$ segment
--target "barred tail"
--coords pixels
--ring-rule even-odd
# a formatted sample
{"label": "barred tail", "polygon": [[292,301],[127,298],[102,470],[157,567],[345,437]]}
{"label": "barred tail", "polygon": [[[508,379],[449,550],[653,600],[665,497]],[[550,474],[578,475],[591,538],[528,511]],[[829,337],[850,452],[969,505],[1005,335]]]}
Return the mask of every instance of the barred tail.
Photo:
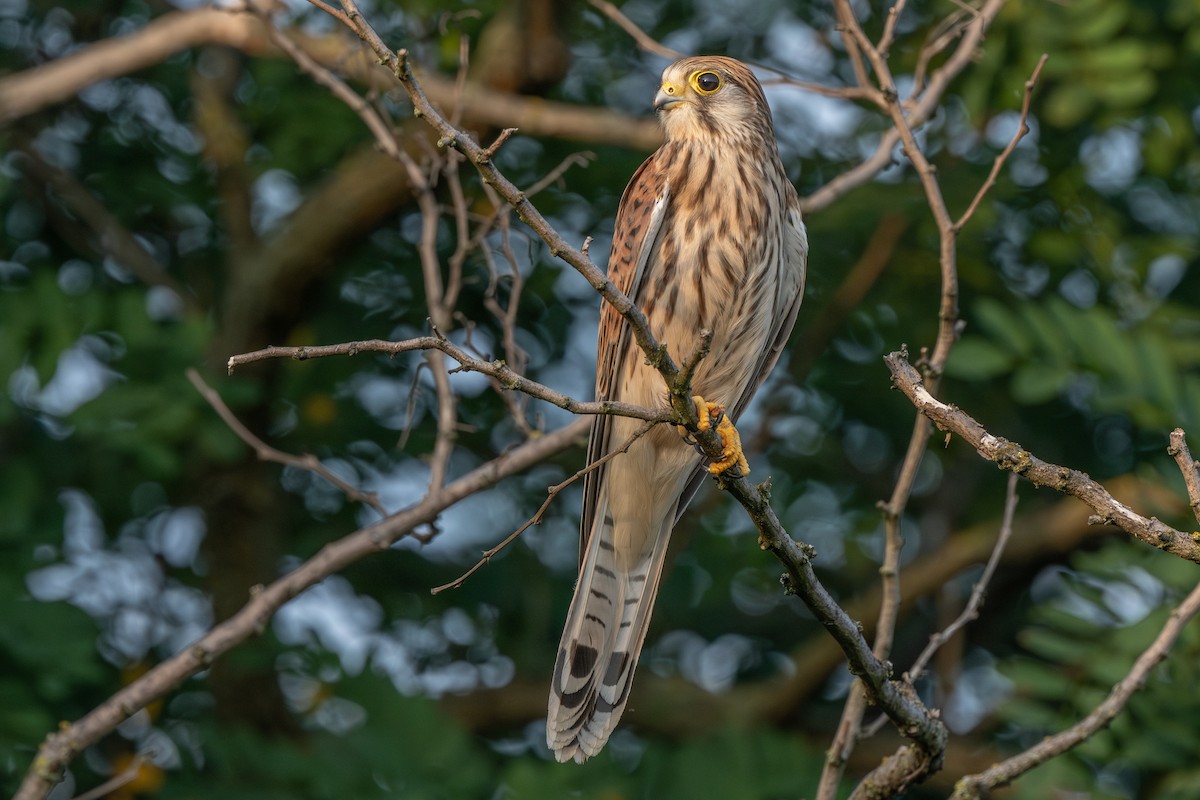
{"label": "barred tail", "polygon": [[591,535],[558,652],[549,700],[546,741],[560,763],[572,759],[580,763],[599,752],[615,728],[625,708],[638,658],[647,632],[659,584],[674,515],[670,513],[642,559],[624,567],[616,556],[617,531],[603,504],[598,519],[604,520]]}

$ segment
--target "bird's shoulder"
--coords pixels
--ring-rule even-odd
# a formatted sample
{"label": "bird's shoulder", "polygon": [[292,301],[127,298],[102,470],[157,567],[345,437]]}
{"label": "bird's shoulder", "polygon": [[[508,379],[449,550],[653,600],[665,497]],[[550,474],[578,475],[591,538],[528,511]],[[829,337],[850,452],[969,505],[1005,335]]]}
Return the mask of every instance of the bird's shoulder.
{"label": "bird's shoulder", "polygon": [[[642,163],[625,188],[620,201],[614,229],[613,247],[609,270],[611,280],[626,291],[647,234],[656,205],[667,193],[667,171],[665,167],[664,149],[659,149]],[[626,281],[624,286],[617,281],[618,276]]]}

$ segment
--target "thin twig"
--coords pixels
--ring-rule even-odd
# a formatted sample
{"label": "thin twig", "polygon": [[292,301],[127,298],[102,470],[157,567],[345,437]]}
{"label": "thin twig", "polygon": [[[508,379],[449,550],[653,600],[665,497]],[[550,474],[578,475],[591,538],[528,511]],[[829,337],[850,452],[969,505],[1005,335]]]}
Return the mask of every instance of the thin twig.
{"label": "thin twig", "polygon": [[[523,374],[528,359],[524,350],[516,342],[517,320],[524,281],[511,245],[510,215],[500,210],[509,208],[487,187],[486,193],[495,205],[495,211],[484,222],[481,229],[490,230],[493,220],[500,239],[500,249],[508,264],[509,292],[507,304],[502,303],[499,296],[500,274],[491,248],[481,247],[480,251],[489,274],[489,283],[484,295],[484,305],[501,325],[505,361],[517,372]],[[519,429],[527,435],[532,432],[525,414],[527,395],[499,391],[500,395],[509,408],[510,416]],[[493,381],[493,386],[499,388],[499,384]]]}
{"label": "thin twig", "polygon": [[1190,506],[1196,518],[1200,522],[1200,463],[1195,460],[1189,450],[1186,441],[1186,435],[1182,428],[1176,428],[1170,433],[1168,452],[1175,460],[1183,476],[1189,499]]}
{"label": "thin twig", "polygon": [[906,0],[896,0],[890,8],[889,8],[883,31],[877,44],[876,48],[884,58],[888,57],[891,46],[893,42],[897,24],[906,4]]}
{"label": "thin twig", "polygon": [[[973,586],[967,603],[959,616],[943,629],[931,636],[929,642],[903,676],[911,684],[915,684],[923,674],[929,661],[941,647],[969,623],[977,619],[985,598],[987,589],[1000,562],[1013,532],[1013,523],[1017,502],[1017,474],[1010,474],[1007,484],[1006,498],[1001,525],[992,551],[981,575]],[[861,739],[875,735],[886,722],[886,717],[881,716],[865,728]]]}
{"label": "thin twig", "polygon": [[1048,57],[1044,52],[1039,59],[1030,77],[1024,85],[1024,92],[1017,130],[1007,145],[995,158],[990,172],[966,210],[953,226],[955,232],[959,232],[975,212],[986,195],[994,185],[1004,164],[1020,142],[1029,131],[1028,122],[1033,91]]}
{"label": "thin twig", "polygon": [[606,0],[588,0],[590,4],[610,19],[630,36],[640,48],[646,51],[673,61],[680,59],[684,54],[665,46],[654,39],[647,34],[615,6]]}
{"label": "thin twig", "polygon": [[1013,532],[1013,521],[1018,502],[1017,493],[1018,478],[1016,474],[1011,474],[1007,483],[1006,498],[1001,526],[997,536],[996,543],[981,575],[974,585],[966,605],[960,615],[940,632],[932,636],[929,642],[907,672],[907,679],[913,683],[921,677],[930,659],[944,643],[954,636],[969,623],[977,619],[985,599],[987,589],[998,566]]}
{"label": "thin twig", "polygon": [[[437,237],[440,219],[440,211],[430,183],[426,182],[417,189],[416,195],[422,218],[421,236],[418,245],[427,308],[435,337],[442,340],[453,323],[451,308],[446,301],[447,295],[441,272],[441,264],[437,249]],[[440,489],[445,480],[456,437],[457,403],[445,365],[445,353],[438,349],[425,349],[425,355],[434,383],[437,408],[434,448],[430,458],[430,492]]]}
{"label": "thin twig", "polygon": [[350,19],[339,9],[330,5],[322,0],[307,0],[310,4],[329,14],[341,22],[348,27],[353,27]]}
{"label": "thin twig", "polygon": [[918,53],[918,57],[913,74],[912,98],[916,97],[926,90],[926,78],[929,65],[935,57],[944,51],[954,39],[962,35],[973,15],[960,10],[952,13],[938,23],[927,36]]}
{"label": "thin twig", "polygon": [[322,464],[318,458],[311,454],[295,455],[281,451],[267,444],[249,430],[231,411],[217,392],[208,385],[194,368],[188,368],[185,374],[194,387],[236,436],[252,449],[259,460],[276,463],[312,472],[330,483],[352,500],[367,505],[382,517],[386,517],[388,512],[375,493],[363,491],[341,478]]}
{"label": "thin twig", "polygon": [[[866,87],[871,83],[864,63],[859,40],[852,34],[851,27],[853,23],[854,16],[848,0],[835,0],[834,5],[839,27],[842,34],[842,42],[851,63],[857,85],[861,87]],[[867,46],[872,47],[868,42]]]}
{"label": "thin twig", "polygon": [[446,590],[459,588],[473,575],[490,562],[490,560],[530,527],[540,523],[546,511],[558,494],[580,478],[616,457],[627,452],[631,445],[654,427],[654,423],[646,422],[627,438],[623,445],[588,465],[560,483],[548,488],[547,497],[534,515],[526,522],[494,547],[484,551],[480,560],[464,573],[449,583],[432,589],[431,594],[436,595]]}
{"label": "thin twig", "polygon": [[101,784],[81,794],[75,796],[72,800],[98,800],[116,792],[116,790],[134,781],[145,762],[143,755],[139,752],[131,760],[128,766],[120,772]]}
{"label": "thin twig", "polygon": [[577,401],[564,394],[516,373],[501,361],[486,361],[473,357],[463,348],[440,336],[432,335],[400,341],[370,340],[340,343],[335,345],[287,347],[271,346],[255,351],[230,357],[228,365],[231,374],[237,367],[267,359],[286,358],[301,361],[315,358],[356,355],[360,353],[373,352],[395,355],[400,353],[435,349],[445,353],[460,364],[460,369],[480,373],[497,379],[505,389],[522,392],[576,414],[587,415],[610,414],[657,422],[677,422],[676,416],[671,411],[663,409],[651,409],[616,401]]}

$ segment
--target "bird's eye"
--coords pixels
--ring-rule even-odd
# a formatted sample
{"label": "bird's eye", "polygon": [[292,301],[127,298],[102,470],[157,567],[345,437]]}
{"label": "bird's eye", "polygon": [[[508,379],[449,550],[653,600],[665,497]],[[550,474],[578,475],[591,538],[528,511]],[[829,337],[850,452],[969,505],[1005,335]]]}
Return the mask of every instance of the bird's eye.
{"label": "bird's eye", "polygon": [[693,78],[693,82],[696,89],[702,94],[711,94],[718,90],[721,86],[721,78],[717,73],[710,71],[704,71],[696,74]]}

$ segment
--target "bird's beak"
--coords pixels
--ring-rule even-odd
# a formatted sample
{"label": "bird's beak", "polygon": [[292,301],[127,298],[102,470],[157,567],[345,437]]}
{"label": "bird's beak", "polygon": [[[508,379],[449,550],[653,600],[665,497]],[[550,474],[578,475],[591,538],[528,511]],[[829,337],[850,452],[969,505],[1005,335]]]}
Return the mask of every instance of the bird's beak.
{"label": "bird's beak", "polygon": [[683,103],[682,95],[683,93],[682,87],[674,83],[667,81],[662,84],[653,101],[653,107],[656,112],[660,112],[669,110]]}

